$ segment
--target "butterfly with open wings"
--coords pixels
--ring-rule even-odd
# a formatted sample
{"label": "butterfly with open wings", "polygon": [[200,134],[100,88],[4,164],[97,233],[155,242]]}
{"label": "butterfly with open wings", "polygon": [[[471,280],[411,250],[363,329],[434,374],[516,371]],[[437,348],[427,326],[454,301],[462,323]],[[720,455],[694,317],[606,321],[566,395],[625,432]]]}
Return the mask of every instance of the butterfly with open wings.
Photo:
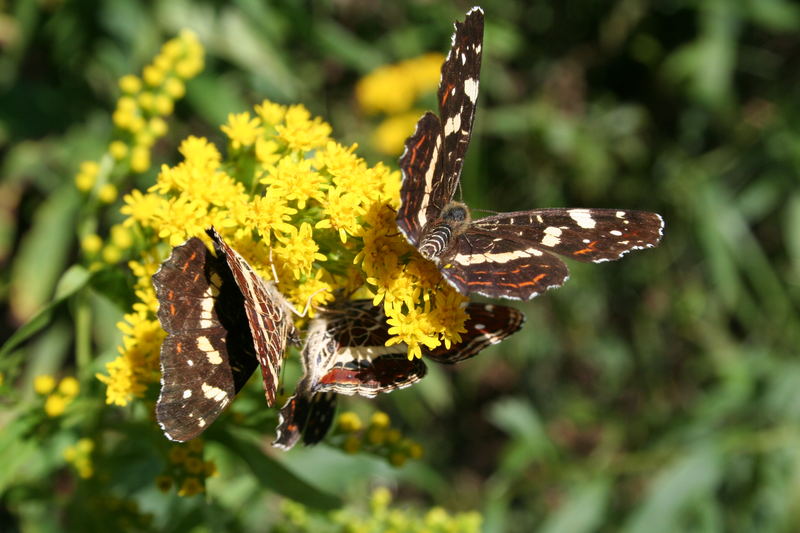
{"label": "butterfly with open wings", "polygon": [[441,80],[438,90],[439,116],[429,111],[419,120],[415,133],[407,140],[400,164],[402,174],[401,203],[397,216],[398,227],[409,242],[426,258],[436,263],[446,280],[462,294],[476,293],[491,297],[527,300],[550,288],[562,285],[568,277],[567,265],[556,254],[586,262],[599,262],[618,259],[631,250],[653,247],[660,241],[664,225],[662,217],[655,213],[617,209],[549,208],[499,214],[472,221],[467,205],[452,199],[459,184],[464,159],[470,140],[478,93],[483,40],[484,17],[481,8],[475,7],[468,12],[464,22],[456,22],[451,49],[441,69]]}

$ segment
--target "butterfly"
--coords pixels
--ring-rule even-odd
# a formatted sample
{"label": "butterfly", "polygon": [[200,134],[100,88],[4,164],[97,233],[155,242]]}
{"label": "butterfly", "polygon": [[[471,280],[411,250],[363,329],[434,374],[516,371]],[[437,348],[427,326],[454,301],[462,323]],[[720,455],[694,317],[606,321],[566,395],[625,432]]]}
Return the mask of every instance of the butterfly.
{"label": "butterfly", "polygon": [[414,134],[406,141],[405,150],[399,161],[402,173],[401,204],[395,220],[402,234],[426,258],[436,263],[445,279],[462,294],[476,293],[491,297],[527,300],[550,288],[562,285],[568,278],[568,267],[556,254],[586,262],[599,262],[618,259],[631,250],[653,247],[661,240],[664,224],[662,217],[655,213],[616,209],[550,208],[504,213],[472,221],[467,205],[452,199],[460,180],[463,162],[470,139],[478,94],[483,39],[484,13],[478,6],[467,12],[464,22],[456,22],[450,51],[442,67],[438,92],[439,116],[429,111],[419,120]]}
{"label": "butterfly", "polygon": [[[379,394],[411,386],[426,376],[427,368],[423,360],[418,358],[408,359],[406,344],[384,345],[390,337],[387,318],[382,308],[374,306],[371,300],[356,300],[345,302],[325,310],[311,321],[302,355],[304,373],[294,392],[280,411],[275,446],[289,450],[302,436],[304,444],[314,444],[324,437],[331,425],[335,409],[337,394],[356,395],[371,398]],[[466,332],[461,334],[461,341],[446,348],[442,346],[432,350],[423,350],[423,356],[440,364],[453,364],[471,358],[490,345],[498,343],[521,328],[525,316],[520,311],[506,306],[475,303],[469,303],[466,310],[469,317],[465,324]]]}
{"label": "butterfly", "polygon": [[260,366],[268,405],[274,405],[283,355],[288,343],[299,344],[299,339],[291,318],[291,307],[272,283],[264,281],[240,255],[228,245],[213,228],[206,231],[214,243],[216,255],[211,254],[203,241],[195,237],[175,248],[152,278],[159,304],[158,317],[163,328],[168,334],[161,347],[161,391],[156,407],[157,420],[168,438],[177,441],[186,441],[197,436],[214,421],[241,389],[258,366]]}
{"label": "butterfly", "polygon": [[[264,282],[246,261],[212,229],[207,232],[213,241],[216,255],[212,254],[201,239],[192,238],[174,249],[153,277],[159,308],[158,317],[167,335],[161,347],[161,391],[155,408],[158,422],[168,439],[184,442],[198,436],[210,426],[244,386],[257,367],[261,366],[268,405],[274,403],[283,354],[288,343],[300,344],[289,314],[292,309],[272,283]],[[311,321],[302,354],[305,373],[293,396],[281,410],[276,445],[289,449],[302,433],[305,443],[312,444],[322,439],[332,424],[337,394],[357,394],[367,397],[416,384],[426,373],[425,364],[420,359],[408,360],[405,344],[384,346],[390,336],[383,309],[372,306],[370,299],[343,303],[325,310]],[[520,311],[503,306],[471,304],[466,308],[470,316],[461,342],[447,350],[440,348],[425,353],[429,358],[439,363],[450,364],[472,357],[488,345],[497,343],[520,328],[524,318]]]}

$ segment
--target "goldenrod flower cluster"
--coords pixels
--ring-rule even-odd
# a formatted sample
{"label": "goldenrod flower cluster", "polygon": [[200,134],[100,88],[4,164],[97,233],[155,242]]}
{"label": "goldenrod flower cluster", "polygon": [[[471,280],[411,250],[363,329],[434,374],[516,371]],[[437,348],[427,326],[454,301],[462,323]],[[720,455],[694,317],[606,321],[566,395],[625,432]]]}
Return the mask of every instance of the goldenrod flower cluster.
{"label": "goldenrod flower cluster", "polygon": [[177,487],[179,496],[188,497],[203,493],[205,489],[205,480],[217,474],[216,465],[211,461],[203,461],[204,441],[201,439],[195,439],[185,444],[178,444],[171,447],[168,454],[168,464],[164,473],[156,477],[156,486],[163,492],[168,492],[173,486]]}
{"label": "goldenrod flower cluster", "polygon": [[137,280],[136,293],[139,301],[120,327],[125,335],[119,358],[107,365],[108,375],[97,376],[107,385],[107,402],[122,405],[142,395],[148,384],[158,382],[158,350],[162,337],[156,317],[157,304],[151,282],[151,276],[173,247],[195,235],[205,239],[205,229],[213,225],[264,279],[271,279],[273,265],[279,277],[278,289],[299,309],[309,302],[321,306],[332,301],[338,288],[350,294],[359,289],[373,296],[375,304],[384,307],[392,327],[390,343],[406,343],[410,357],[420,357],[423,349],[459,341],[463,328],[465,299],[443,281],[436,267],[417,254],[396,229],[395,210],[399,203],[400,175],[381,164],[370,167],[354,153],[355,146],[345,147],[330,139],[331,127],[300,105],[283,106],[265,100],[250,113],[231,114],[222,129],[229,141],[226,157],[205,138],[189,137],[178,148],[184,159],[174,167],[163,166],[154,185],[145,192],[134,190],[123,198],[124,227],[131,229],[143,244],[139,259],[129,264]]}
{"label": "goldenrod flower cluster", "polygon": [[349,453],[367,452],[384,458],[395,467],[400,467],[409,459],[419,459],[423,453],[422,447],[414,441],[404,437],[399,429],[392,428],[389,416],[383,412],[374,412],[369,422],[365,427],[358,414],[348,411],[340,414],[337,420],[336,428],[328,440],[330,444],[337,446]]}
{"label": "goldenrod flower cluster", "polygon": [[36,393],[45,398],[43,409],[48,416],[53,418],[61,416],[76,397],[80,391],[80,385],[77,379],[71,376],[64,377],[58,384],[52,375],[39,375],[34,380],[33,386]]}
{"label": "goldenrod flower cluster", "polygon": [[[412,508],[402,508],[393,507],[392,495],[388,488],[380,487],[374,490],[369,500],[369,509],[357,508],[350,508],[329,512],[324,530],[332,533],[390,531],[413,533],[476,533],[481,530],[482,518],[478,512],[471,512],[451,514],[441,507],[435,507],[423,514]],[[292,532],[301,533],[319,531],[322,527],[320,521],[314,521],[315,516],[301,504],[285,499],[281,507],[283,522],[288,523]]]}
{"label": "goldenrod flower cluster", "polygon": [[185,82],[195,76],[202,70],[204,62],[204,51],[195,34],[185,29],[179,36],[165,43],[160,52],[151,63],[144,68],[141,77],[126,75],[120,79],[119,85],[123,95],[118,99],[112,118],[116,129],[115,138],[109,144],[106,156],[97,161],[84,161],[75,178],[75,185],[82,192],[91,194],[93,198],[104,204],[114,203],[118,195],[117,185],[112,182],[114,178],[124,174],[120,169],[128,169],[135,173],[142,173],[150,168],[150,151],[155,142],[166,134],[168,127],[164,117],[172,114],[175,101],[184,96]]}
{"label": "goldenrod flower cluster", "polygon": [[84,479],[91,478],[94,472],[91,457],[95,445],[93,440],[88,438],[81,438],[76,444],[68,446],[64,451],[63,455],[65,460],[72,464],[79,476]]}
{"label": "goldenrod flower cluster", "polygon": [[422,95],[433,92],[438,87],[441,66],[445,57],[438,53],[430,53],[422,56],[397,63],[380,67],[361,79],[356,86],[356,97],[360,107],[367,114],[382,114],[386,115],[373,134],[373,145],[381,152],[390,155],[398,155],[402,150],[406,138],[413,133],[416,124],[423,112],[412,108]]}

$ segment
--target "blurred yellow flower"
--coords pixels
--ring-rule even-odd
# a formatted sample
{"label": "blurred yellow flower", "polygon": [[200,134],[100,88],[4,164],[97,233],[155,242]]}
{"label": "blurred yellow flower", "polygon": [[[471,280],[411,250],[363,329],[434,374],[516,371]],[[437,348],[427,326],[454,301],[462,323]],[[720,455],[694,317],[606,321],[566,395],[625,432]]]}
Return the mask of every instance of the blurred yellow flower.
{"label": "blurred yellow flower", "polygon": [[36,393],[40,395],[46,395],[55,390],[56,382],[53,376],[44,374],[46,375],[39,375],[34,378],[33,386]]}
{"label": "blurred yellow flower", "polygon": [[441,66],[445,58],[442,54],[432,53],[394,64],[381,66],[360,80],[356,87],[356,98],[362,110],[369,114],[381,112],[388,114],[397,114],[409,110],[421,93],[435,90],[438,85]]}
{"label": "blurred yellow flower", "polygon": [[382,153],[388,155],[400,155],[403,151],[405,142],[408,137],[414,133],[418,121],[423,113],[420,111],[415,110],[395,115],[389,116],[382,121],[373,132],[372,141],[373,146]]}

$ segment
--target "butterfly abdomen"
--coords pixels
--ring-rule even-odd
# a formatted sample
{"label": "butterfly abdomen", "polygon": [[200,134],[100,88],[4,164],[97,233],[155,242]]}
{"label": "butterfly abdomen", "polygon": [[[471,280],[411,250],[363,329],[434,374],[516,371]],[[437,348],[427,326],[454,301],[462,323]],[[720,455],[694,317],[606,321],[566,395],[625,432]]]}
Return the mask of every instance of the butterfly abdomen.
{"label": "butterfly abdomen", "polygon": [[439,218],[425,227],[418,248],[420,254],[427,259],[435,261],[446,253],[456,241],[457,237],[466,230],[471,222],[470,214],[466,205],[458,202],[451,202],[443,209]]}

